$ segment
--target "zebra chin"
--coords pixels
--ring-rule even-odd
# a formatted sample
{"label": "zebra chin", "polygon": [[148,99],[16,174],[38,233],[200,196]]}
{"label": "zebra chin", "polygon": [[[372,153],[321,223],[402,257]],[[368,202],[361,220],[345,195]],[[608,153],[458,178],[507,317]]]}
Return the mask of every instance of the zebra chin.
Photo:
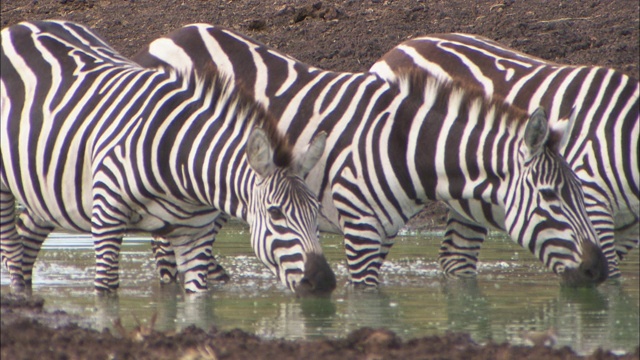
{"label": "zebra chin", "polygon": [[562,285],[569,287],[590,287],[599,285],[608,278],[608,262],[602,250],[596,245],[590,242],[586,242],[582,244],[583,254],[582,261],[578,267],[572,268],[566,268],[563,272],[559,273]]}
{"label": "zebra chin", "polygon": [[335,275],[323,254],[307,253],[306,258],[304,273],[302,277],[299,281],[287,279],[289,287],[299,297],[329,297],[336,287],[336,280]]}

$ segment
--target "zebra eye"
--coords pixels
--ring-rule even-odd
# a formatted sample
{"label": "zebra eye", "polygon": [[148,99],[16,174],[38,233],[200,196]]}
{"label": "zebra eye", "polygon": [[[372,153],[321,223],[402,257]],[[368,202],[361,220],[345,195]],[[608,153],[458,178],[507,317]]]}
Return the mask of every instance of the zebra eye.
{"label": "zebra eye", "polygon": [[552,189],[548,188],[543,188],[545,189],[540,189],[540,193],[546,202],[547,201],[557,201],[559,198],[556,192]]}
{"label": "zebra eye", "polygon": [[281,210],[277,207],[273,206],[268,209],[268,212],[272,220],[276,221],[284,219],[285,217]]}

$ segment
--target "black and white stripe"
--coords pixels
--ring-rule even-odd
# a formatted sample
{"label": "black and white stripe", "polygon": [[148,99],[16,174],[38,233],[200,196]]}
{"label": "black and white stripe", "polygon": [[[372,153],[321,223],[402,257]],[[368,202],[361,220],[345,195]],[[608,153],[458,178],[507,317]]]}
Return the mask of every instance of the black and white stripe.
{"label": "black and white stripe", "polygon": [[443,84],[419,72],[405,74],[396,84],[381,80],[377,75],[342,73],[324,71],[305,64],[233,31],[204,24],[187,26],[153,42],[132,59],[144,66],[172,66],[182,69],[201,68],[213,65],[234,79],[279,119],[279,127],[299,148],[320,131],[328,133],[326,150],[318,166],[307,176],[306,181],[320,196],[322,204],[321,230],[343,232],[350,276],[354,284],[375,285],[379,282],[379,269],[399,229],[430,200],[456,201],[475,198],[496,205],[495,227],[507,230],[513,239],[536,255],[550,269],[561,275],[567,283],[577,285],[598,283],[606,279],[606,264],[597,243],[595,232],[585,213],[581,188],[575,176],[555,150],[563,135],[566,122],[556,121],[548,123],[543,111],[537,111],[528,122],[527,115],[505,105],[485,100],[481,92]]}
{"label": "black and white stripe", "polygon": [[[608,260],[610,276],[619,276],[618,260],[634,247],[638,247],[640,230],[639,201],[640,188],[639,137],[639,99],[640,87],[638,81],[616,70],[591,66],[570,66],[553,63],[513,50],[481,36],[464,34],[436,34],[409,40],[392,49],[371,67],[371,71],[390,81],[396,81],[399,74],[409,68],[422,70],[447,81],[462,81],[481,87],[488,96],[500,96],[507,102],[530,111],[540,106],[549,109],[551,119],[575,110],[575,123],[567,144],[560,151],[582,182],[588,214],[599,236],[602,248]],[[477,227],[477,223],[484,224],[492,220],[479,218],[475,224],[468,221],[467,209],[480,206],[467,202],[453,206],[458,213],[451,214],[446,238],[443,243],[442,263],[447,264],[449,256],[455,256],[458,248],[467,247],[483,239],[482,229]]]}
{"label": "black and white stripe", "polygon": [[[9,270],[14,287],[19,288],[30,282],[31,271],[37,252],[48,233],[56,229],[91,233],[95,242],[96,266],[95,288],[99,291],[114,291],[118,286],[118,256],[124,232],[144,231],[169,242],[174,249],[178,270],[184,274],[186,292],[199,292],[207,289],[207,275],[211,262],[212,232],[223,224],[226,214],[244,219],[250,224],[252,246],[259,257],[282,282],[298,294],[327,294],[335,288],[335,278],[321,251],[317,228],[318,200],[302,180],[321,156],[326,138],[323,133],[312,140],[308,150],[294,159],[286,141],[277,131],[275,122],[264,110],[210,69],[181,72],[172,68],[146,69],[122,57],[86,27],[63,21],[23,22],[2,31],[1,197],[2,261]],[[18,222],[14,213],[16,201],[25,206]]]}

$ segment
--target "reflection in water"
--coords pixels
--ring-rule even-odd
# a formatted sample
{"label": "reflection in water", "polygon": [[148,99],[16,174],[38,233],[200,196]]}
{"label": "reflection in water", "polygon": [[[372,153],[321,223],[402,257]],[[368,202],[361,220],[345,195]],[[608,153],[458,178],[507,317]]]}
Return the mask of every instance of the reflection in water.
{"label": "reflection in water", "polygon": [[361,327],[368,327],[377,328],[396,322],[399,317],[398,308],[398,304],[392,300],[390,296],[386,293],[384,288],[377,290],[367,290],[347,288],[344,300],[345,307],[342,310],[346,319],[350,325],[351,331]]}
{"label": "reflection in water", "polygon": [[319,334],[318,329],[331,329],[336,318],[336,307],[333,301],[325,298],[315,299],[303,298],[305,299],[292,299],[278,304],[275,312],[272,316],[264,317],[256,322],[255,333],[258,335],[273,338],[304,339],[309,339],[323,337]]}
{"label": "reflection in water", "polygon": [[297,301],[299,303],[301,319],[302,318],[307,329],[327,328],[331,328],[336,317],[337,309],[336,305],[331,299],[323,298],[304,298]]}
{"label": "reflection in water", "polygon": [[[408,237],[399,239],[383,269],[383,283],[379,289],[366,291],[340,286],[330,299],[296,299],[254,258],[245,233],[235,237],[228,232],[220,235],[216,245],[216,255],[231,275],[231,281],[224,285],[215,285],[209,293],[197,296],[186,296],[178,285],[160,286],[155,274],[151,251],[147,242],[124,243],[121,261],[122,279],[118,297],[95,297],[92,286],[94,257],[90,241],[84,248],[73,238],[74,248],[65,248],[64,241],[46,245],[37,264],[33,293],[45,298],[47,310],[59,309],[91,318],[95,329],[113,328],[114,319],[121,318],[124,328],[131,330],[137,325],[135,318],[146,324],[156,315],[155,330],[173,332],[194,325],[207,330],[214,326],[221,330],[241,329],[271,338],[304,339],[323,337],[343,337],[359,327],[386,328],[405,338],[438,334],[448,331],[466,331],[479,343],[489,339],[524,344],[523,334],[554,329],[559,346],[570,346],[580,353],[589,353],[598,348],[632,351],[640,342],[639,260],[637,251],[622,263],[623,278],[591,289],[560,288],[556,277],[542,269],[538,262],[509,241],[494,238],[484,244],[479,277],[470,279],[445,278],[435,271],[439,237]],[[347,280],[340,237],[323,236],[323,242],[341,285]],[[8,279],[2,271],[2,291],[8,291]]]}
{"label": "reflection in water", "polygon": [[109,295],[105,296],[95,296],[95,311],[96,309],[94,320],[95,328],[99,329],[108,328],[112,328],[115,321],[121,317],[120,310],[120,303],[118,295]]}
{"label": "reflection in water", "polygon": [[178,318],[178,304],[183,296],[180,286],[176,283],[160,285],[158,290],[154,295],[156,307],[155,310],[157,315],[156,320],[156,325],[157,329],[168,330],[176,330],[176,322]]}
{"label": "reflection in water", "polygon": [[[450,331],[464,331],[476,336],[480,335],[485,339],[492,339],[493,335],[490,318],[490,304],[487,298],[483,294],[478,282],[477,278],[455,278],[442,276],[441,290],[445,297],[447,305],[448,327]],[[475,324],[471,328],[468,324]]]}

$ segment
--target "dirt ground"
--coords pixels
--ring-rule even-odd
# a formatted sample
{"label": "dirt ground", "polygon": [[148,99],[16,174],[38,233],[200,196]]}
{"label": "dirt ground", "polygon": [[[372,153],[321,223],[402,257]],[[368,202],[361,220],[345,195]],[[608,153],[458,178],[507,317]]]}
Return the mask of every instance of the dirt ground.
{"label": "dirt ground", "polygon": [[[446,0],[436,1],[414,0],[346,0],[333,2],[280,0],[191,0],[169,1],[112,0],[5,0],[1,4],[1,20],[3,28],[24,20],[65,19],[83,23],[93,28],[125,56],[131,56],[153,39],[189,23],[204,22],[236,29],[300,60],[322,68],[339,71],[364,71],[387,51],[406,39],[430,33],[455,32],[476,33],[493,39],[521,51],[560,63],[608,66],[620,70],[638,79],[639,73],[639,4],[637,0],[572,0],[568,1],[520,0]],[[191,328],[177,334],[151,333],[140,341],[134,336],[87,330],[72,324],[56,329],[46,326],[46,319],[69,317],[62,313],[45,313],[38,298],[27,300],[2,294],[1,359],[260,359],[274,358],[371,359],[566,359],[581,358],[569,349],[551,349],[543,347],[517,347],[506,344],[477,345],[467,335],[459,334],[404,340],[385,330],[362,329],[341,340],[305,341],[264,340],[240,331],[224,332]],[[445,214],[443,205],[432,203],[409,224],[415,229],[442,227]],[[610,353],[596,352],[588,358],[599,359],[615,358]],[[636,350],[629,358],[638,359],[640,350]]]}

